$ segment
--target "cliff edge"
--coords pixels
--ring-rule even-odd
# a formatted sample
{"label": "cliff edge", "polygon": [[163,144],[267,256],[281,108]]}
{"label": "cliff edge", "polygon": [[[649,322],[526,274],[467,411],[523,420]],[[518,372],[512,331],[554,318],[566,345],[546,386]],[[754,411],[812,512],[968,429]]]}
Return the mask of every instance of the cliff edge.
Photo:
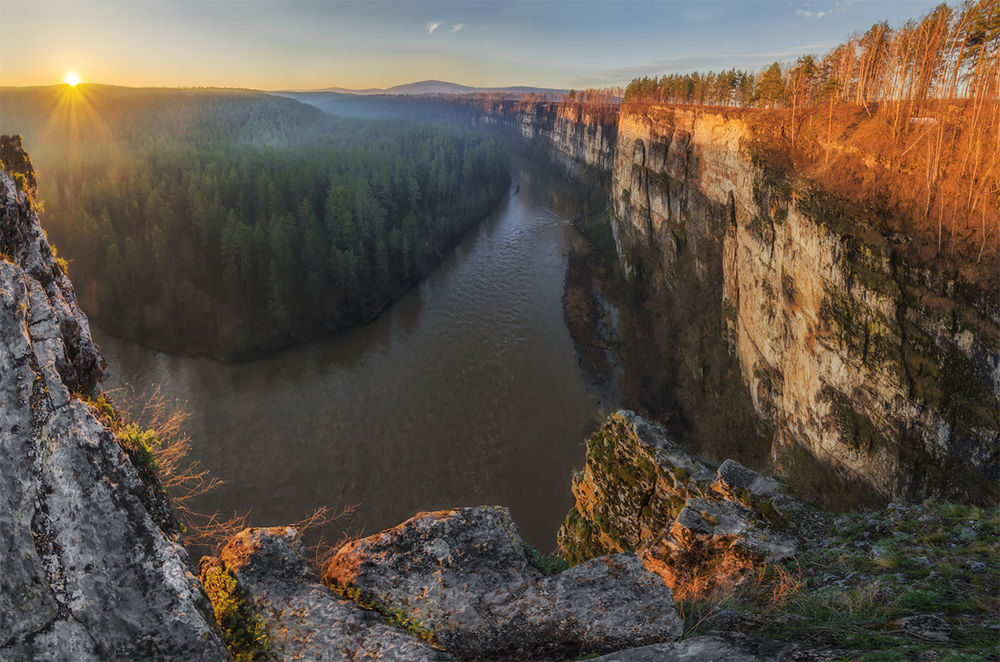
{"label": "cliff edge", "polygon": [[93,394],[106,374],[105,361],[92,338],[87,318],[79,309],[72,284],[45,237],[34,206],[35,174],[18,136],[0,138],[0,299],[0,602],[0,658],[7,660],[120,660],[125,659],[216,660],[229,658],[215,627],[207,599],[188,565],[188,555],[168,526],[161,527],[150,513],[150,491],[111,430],[99,419],[81,394]]}

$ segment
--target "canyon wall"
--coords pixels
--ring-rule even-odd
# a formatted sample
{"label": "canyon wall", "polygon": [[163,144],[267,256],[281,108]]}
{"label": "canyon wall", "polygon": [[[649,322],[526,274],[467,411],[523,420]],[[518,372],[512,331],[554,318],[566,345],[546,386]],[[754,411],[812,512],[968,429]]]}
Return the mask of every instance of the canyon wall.
{"label": "canyon wall", "polygon": [[1000,305],[995,294],[906,260],[898,247],[908,239],[880,229],[880,220],[823,191],[822,185],[776,169],[755,142],[753,116],[710,110],[656,106],[620,114],[613,143],[607,135],[610,124],[596,124],[580,111],[522,110],[498,120],[557,154],[556,159],[604,169],[610,180],[611,222],[620,259],[641,308],[633,335],[646,350],[640,359],[654,416],[660,406],[680,414],[681,436],[694,451],[720,459],[730,455],[756,468],[777,470],[820,495],[862,487],[883,498],[937,495],[981,501],[996,499],[1000,467]]}
{"label": "canyon wall", "polygon": [[488,105],[483,111],[473,111],[472,118],[475,123],[496,129],[511,139],[524,151],[533,157],[551,160],[572,175],[607,174],[612,170],[617,129],[617,114],[595,113],[578,104],[524,103],[509,100]]}

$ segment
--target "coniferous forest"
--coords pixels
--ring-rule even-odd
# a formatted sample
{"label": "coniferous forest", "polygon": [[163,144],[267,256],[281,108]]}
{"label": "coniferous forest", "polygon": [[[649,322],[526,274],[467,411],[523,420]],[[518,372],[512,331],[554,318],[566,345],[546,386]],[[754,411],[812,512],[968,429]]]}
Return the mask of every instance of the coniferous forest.
{"label": "coniferous forest", "polygon": [[91,317],[108,332],[173,351],[231,357],[248,356],[370,320],[440,261],[460,235],[494,208],[510,182],[503,143],[496,138],[439,124],[335,118],[291,99],[251,92],[203,90],[141,90],[88,86],[81,89],[31,88],[4,94],[3,131],[23,133],[44,184],[39,194],[50,238],[71,261],[69,269]]}

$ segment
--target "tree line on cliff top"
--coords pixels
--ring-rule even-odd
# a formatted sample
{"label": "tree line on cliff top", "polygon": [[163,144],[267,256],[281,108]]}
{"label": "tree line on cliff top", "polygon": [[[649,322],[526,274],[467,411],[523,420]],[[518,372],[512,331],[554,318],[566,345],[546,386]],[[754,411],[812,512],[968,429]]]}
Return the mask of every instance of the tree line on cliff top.
{"label": "tree line on cliff top", "polygon": [[624,102],[653,102],[732,106],[786,107],[812,105],[830,100],[860,104],[887,101],[921,102],[931,99],[968,99],[995,100],[1000,82],[1000,2],[996,0],[978,0],[964,3],[958,11],[943,3],[919,20],[910,20],[894,31],[886,22],[875,23],[867,32],[855,34],[824,56],[805,55],[789,66],[776,62],[759,72],[733,69],[720,72],[673,74],[633,79],[624,90]]}
{"label": "tree line on cliff top", "polygon": [[[1000,9],[1000,0],[965,1],[957,10],[943,3],[918,20],[911,20],[894,30],[884,21],[856,34],[823,56],[806,55],[789,64],[774,63],[759,72],[736,70],[636,78],[624,89],[623,104],[633,109],[659,103],[770,109],[771,116],[758,115],[753,127],[771,130],[771,147],[782,149],[800,173],[816,165],[813,175],[824,179],[826,187],[853,199],[879,200],[887,215],[907,218],[893,226],[919,239],[912,251],[928,257],[975,265],[966,269],[974,280],[992,280],[994,293],[1000,280]],[[866,153],[877,169],[877,174],[861,174],[862,168],[847,169],[846,162],[859,160]],[[981,269],[984,262],[995,263],[996,268]]]}

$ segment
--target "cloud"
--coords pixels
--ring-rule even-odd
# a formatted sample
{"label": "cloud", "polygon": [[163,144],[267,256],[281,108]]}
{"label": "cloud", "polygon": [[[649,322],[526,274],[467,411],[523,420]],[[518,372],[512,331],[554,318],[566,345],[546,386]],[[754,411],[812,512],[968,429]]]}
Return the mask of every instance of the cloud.
{"label": "cloud", "polygon": [[453,33],[457,32],[463,29],[465,24],[461,23],[457,23],[452,26],[451,31]]}
{"label": "cloud", "polygon": [[819,19],[823,17],[832,13],[832,11],[827,10],[823,10],[815,11],[804,9],[797,9],[795,14],[809,18],[814,18]]}
{"label": "cloud", "polygon": [[428,35],[432,34],[440,27],[441,23],[440,21],[430,21],[426,24],[426,28]]}

